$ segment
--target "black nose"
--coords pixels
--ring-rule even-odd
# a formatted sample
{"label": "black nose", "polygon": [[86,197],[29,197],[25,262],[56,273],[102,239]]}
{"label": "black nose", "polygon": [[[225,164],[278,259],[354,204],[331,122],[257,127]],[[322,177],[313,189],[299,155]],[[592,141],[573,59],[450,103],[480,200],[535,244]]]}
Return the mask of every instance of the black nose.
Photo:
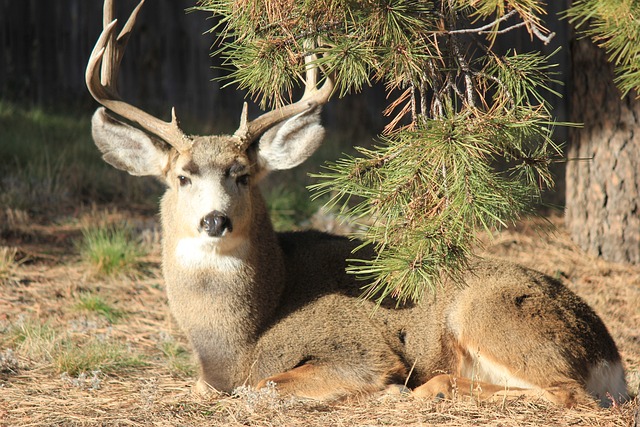
{"label": "black nose", "polygon": [[200,224],[200,230],[206,232],[209,236],[214,237],[220,237],[227,229],[230,233],[232,230],[232,225],[230,219],[219,211],[212,211],[201,219]]}

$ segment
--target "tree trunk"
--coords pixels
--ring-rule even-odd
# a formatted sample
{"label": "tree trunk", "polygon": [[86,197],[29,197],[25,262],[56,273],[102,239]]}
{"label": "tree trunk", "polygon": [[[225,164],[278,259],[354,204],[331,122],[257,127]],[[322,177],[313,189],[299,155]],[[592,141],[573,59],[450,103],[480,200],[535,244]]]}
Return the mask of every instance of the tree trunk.
{"label": "tree trunk", "polygon": [[603,51],[595,46],[587,39],[574,41],[572,48],[572,91],[570,120],[585,125],[571,131],[566,178],[566,225],[574,241],[587,252],[611,261],[640,264],[640,101],[633,92],[623,98],[613,82],[613,67],[609,64]]}

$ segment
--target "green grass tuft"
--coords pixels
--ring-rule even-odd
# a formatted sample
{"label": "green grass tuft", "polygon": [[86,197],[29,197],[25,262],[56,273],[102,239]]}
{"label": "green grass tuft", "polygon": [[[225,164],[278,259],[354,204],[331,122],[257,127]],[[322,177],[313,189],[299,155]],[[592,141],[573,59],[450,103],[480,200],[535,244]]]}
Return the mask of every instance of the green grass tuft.
{"label": "green grass tuft", "polygon": [[106,319],[110,323],[114,323],[125,316],[124,312],[114,307],[106,301],[102,296],[89,293],[83,293],[79,296],[78,301],[74,307],[77,310],[90,312],[101,316]]}
{"label": "green grass tuft", "polygon": [[160,349],[165,357],[166,359],[167,365],[171,373],[180,377],[189,378],[194,377],[196,370],[192,361],[190,353],[183,347],[174,341],[165,341],[160,344]]}
{"label": "green grass tuft", "polygon": [[60,336],[52,326],[47,322],[44,323],[29,319],[25,319],[9,328],[4,345],[8,347],[15,347],[17,352],[29,359],[38,360],[46,360],[55,350],[60,340]]}
{"label": "green grass tuft", "polygon": [[87,228],[82,231],[83,238],[79,245],[80,254],[84,261],[91,265],[99,275],[107,276],[128,275],[138,275],[139,259],[144,254],[139,244],[132,238],[130,230],[126,227],[106,226],[92,228]]}

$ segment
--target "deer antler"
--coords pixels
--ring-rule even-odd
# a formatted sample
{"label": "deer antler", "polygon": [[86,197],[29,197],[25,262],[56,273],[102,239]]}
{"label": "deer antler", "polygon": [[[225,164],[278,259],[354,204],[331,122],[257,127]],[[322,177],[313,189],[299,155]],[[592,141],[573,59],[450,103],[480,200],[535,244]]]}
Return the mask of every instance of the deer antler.
{"label": "deer antler", "polygon": [[331,76],[327,74],[325,77],[325,81],[320,88],[317,87],[318,71],[318,64],[314,63],[317,59],[316,54],[305,56],[306,77],[305,80],[305,90],[300,100],[292,104],[287,105],[268,112],[249,122],[247,119],[247,104],[245,103],[243,107],[239,129],[233,134],[241,140],[239,147],[245,149],[258,137],[268,129],[276,124],[311,108],[316,105],[321,105],[326,103],[333,91],[334,86],[334,82]]}
{"label": "deer antler", "polygon": [[174,108],[172,112],[172,121],[166,122],[157,118],[136,107],[121,100],[117,90],[117,79],[120,63],[125,50],[128,39],[144,1],[141,0],[132,13],[118,36],[115,36],[115,29],[117,22],[113,17],[114,6],[112,0],[105,0],[103,11],[103,30],[91,54],[87,67],[85,77],[87,86],[94,99],[109,110],[123,117],[136,123],[149,132],[156,135],[180,152],[187,150],[191,145],[191,140],[179,127]]}

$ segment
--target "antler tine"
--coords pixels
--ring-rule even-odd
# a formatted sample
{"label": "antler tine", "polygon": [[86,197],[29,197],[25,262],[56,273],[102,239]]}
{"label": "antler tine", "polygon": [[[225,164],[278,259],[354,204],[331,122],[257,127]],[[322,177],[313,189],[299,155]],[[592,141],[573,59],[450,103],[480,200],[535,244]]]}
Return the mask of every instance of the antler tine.
{"label": "antler tine", "polygon": [[303,95],[299,101],[273,110],[262,115],[250,122],[247,121],[247,117],[246,102],[243,109],[240,128],[233,134],[241,140],[240,148],[246,148],[258,137],[269,128],[280,122],[309,109],[316,105],[321,105],[327,102],[334,89],[334,82],[332,78],[329,74],[325,74],[325,81],[322,86],[318,89],[317,85],[319,65],[317,63],[317,56],[314,54],[305,57],[306,76],[305,81],[305,90]]}
{"label": "antler tine", "polygon": [[94,99],[109,110],[140,125],[144,130],[156,135],[180,152],[184,151],[190,147],[191,140],[180,128],[173,108],[171,122],[166,122],[153,116],[134,106],[121,100],[116,87],[119,66],[125,50],[127,42],[140,10],[145,0],[141,0],[129,17],[123,28],[117,37],[115,35],[116,19],[112,19],[114,6],[112,0],[106,0],[103,8],[104,18],[103,30],[96,43],[90,57],[87,67],[85,77],[87,86]]}
{"label": "antler tine", "polygon": [[[117,81],[120,65],[125,49],[127,43],[137,19],[138,14],[146,0],[141,0],[134,9],[116,39],[114,31],[109,36],[104,56],[107,60],[103,60],[102,67],[102,76],[101,80],[103,85],[109,85],[114,93],[117,93]],[[103,8],[103,27],[106,28],[114,19],[114,13],[115,9],[113,0],[105,0]]]}

